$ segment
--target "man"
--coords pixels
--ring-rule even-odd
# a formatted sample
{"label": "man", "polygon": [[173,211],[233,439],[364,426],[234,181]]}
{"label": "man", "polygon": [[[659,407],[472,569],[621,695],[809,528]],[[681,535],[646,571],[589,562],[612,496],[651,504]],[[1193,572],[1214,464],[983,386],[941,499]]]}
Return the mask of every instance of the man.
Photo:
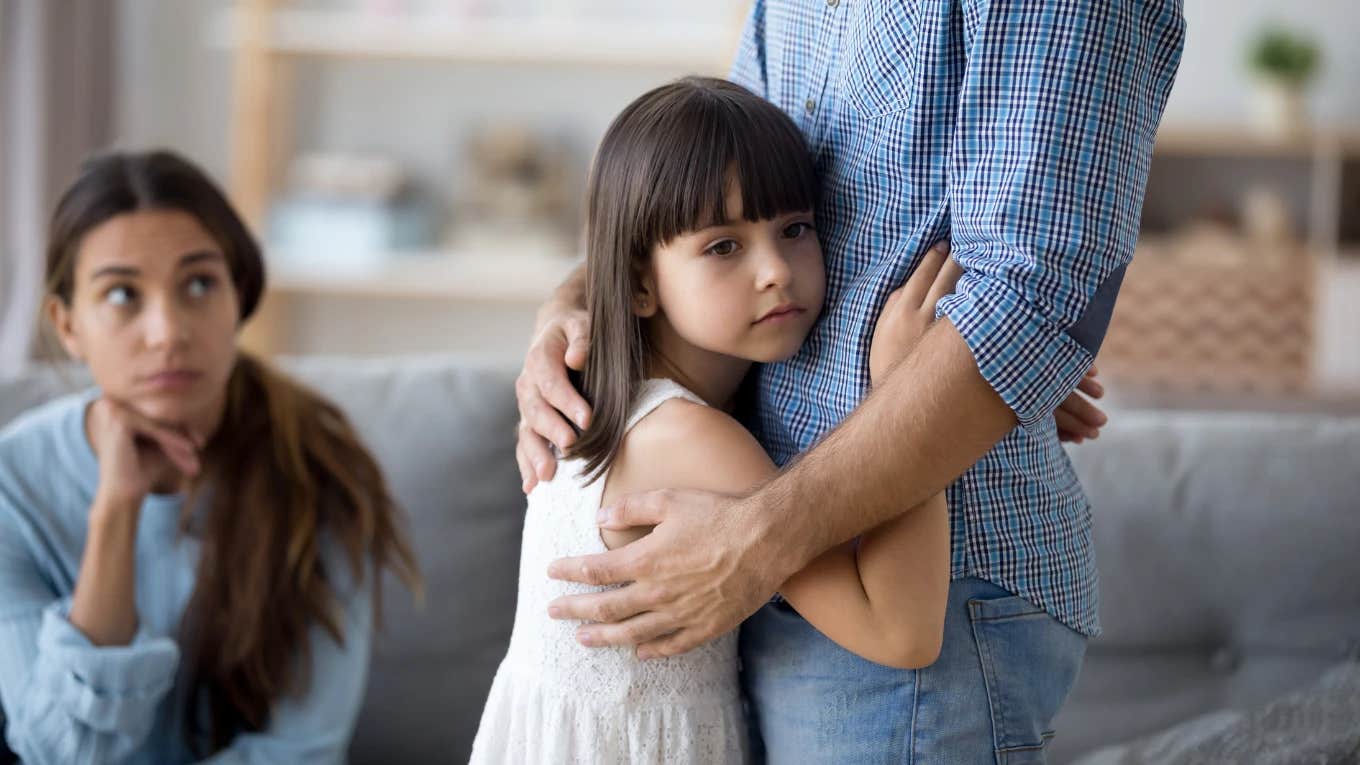
{"label": "man", "polygon": [[[1042,762],[1053,719],[1076,678],[1088,637],[1099,633],[1088,505],[1059,441],[1059,431],[1086,436],[1101,417],[1073,389],[1099,390],[1088,377],[1136,238],[1154,135],[1179,61],[1185,28],[1179,0],[756,0],[732,77],[785,109],[804,130],[822,175],[824,201],[817,215],[829,272],[825,313],[797,358],[759,370],[757,410],[747,419],[783,473],[745,498],[672,491],[633,497],[600,513],[605,527],[657,525],[648,538],[610,553],[555,563],[551,575],[587,583],[631,585],[554,603],[555,618],[590,620],[577,634],[585,645],[636,644],[643,659],[678,654],[744,623],[741,653],[757,744],[773,762]],[[893,517],[946,487],[952,511],[952,581],[941,657],[924,670],[894,671],[857,658],[822,637],[783,602],[767,602],[785,579],[822,552]],[[566,381],[564,363],[580,369],[586,352],[579,278],[568,282],[540,312],[540,330],[518,383],[521,411],[519,458],[527,487],[553,473],[548,443],[573,443],[563,412],[583,426],[589,409]],[[885,381],[866,397],[869,342],[881,304],[937,239],[947,239],[965,275],[936,309],[942,319]]]}

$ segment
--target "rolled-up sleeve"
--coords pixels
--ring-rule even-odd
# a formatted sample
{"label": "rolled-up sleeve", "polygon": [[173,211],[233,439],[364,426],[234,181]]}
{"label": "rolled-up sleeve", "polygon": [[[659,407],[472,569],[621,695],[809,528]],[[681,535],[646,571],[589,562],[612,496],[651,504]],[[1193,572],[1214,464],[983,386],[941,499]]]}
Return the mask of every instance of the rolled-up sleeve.
{"label": "rolled-up sleeve", "polygon": [[963,4],[966,55],[950,169],[952,252],[965,271],[954,294],[941,301],[937,311],[953,323],[973,353],[981,373],[1027,429],[1044,421],[1073,389],[1094,360],[1125,268],[1133,255],[1155,134],[1180,58],[1185,30],[1180,1],[1074,0],[1041,3],[995,0],[977,0]]}
{"label": "rolled-up sleeve", "polygon": [[67,620],[70,599],[53,600],[35,569],[25,562],[22,549],[0,542],[0,597],[6,599],[0,613],[0,694],[8,719],[6,735],[9,745],[25,764],[107,762],[119,762],[140,748],[152,730],[160,704],[172,686],[181,655],[175,641],[140,632],[130,644],[122,646],[96,646]]}

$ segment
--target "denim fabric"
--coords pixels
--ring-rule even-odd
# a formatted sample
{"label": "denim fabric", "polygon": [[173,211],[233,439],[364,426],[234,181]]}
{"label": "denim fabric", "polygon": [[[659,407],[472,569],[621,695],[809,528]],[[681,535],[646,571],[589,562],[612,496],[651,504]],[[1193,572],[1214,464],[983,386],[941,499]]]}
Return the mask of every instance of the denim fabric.
{"label": "denim fabric", "polygon": [[919,670],[895,670],[858,657],[824,637],[785,602],[770,603],[748,620],[741,630],[741,653],[755,761],[776,765],[828,763],[844,764],[917,763],[928,765],[991,763],[1014,765],[1046,762],[1046,746],[1054,734],[1051,723],[1075,682],[1085,653],[1086,638],[1028,601],[986,581],[968,577],[951,583],[941,656],[932,666]]}

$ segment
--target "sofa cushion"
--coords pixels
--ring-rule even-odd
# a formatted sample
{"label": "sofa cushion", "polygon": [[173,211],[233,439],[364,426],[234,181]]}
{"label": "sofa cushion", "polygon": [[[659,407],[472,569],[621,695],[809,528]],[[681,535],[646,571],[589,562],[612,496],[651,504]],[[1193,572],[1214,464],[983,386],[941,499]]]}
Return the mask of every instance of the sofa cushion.
{"label": "sofa cushion", "polygon": [[1068,450],[1092,504],[1103,635],[1092,642],[1078,684],[1059,718],[1053,758],[1063,762],[1080,753],[1164,729],[1179,722],[1224,708],[1250,708],[1317,679],[1327,668],[1360,652],[1360,559],[1353,552],[1360,548],[1360,470],[1360,418],[1344,416],[1112,411],[1111,422],[1098,441]]}
{"label": "sofa cushion", "polygon": [[1182,723],[1168,730],[1122,745],[1104,748],[1082,758],[1077,765],[1208,765],[1213,763],[1248,762],[1275,765],[1360,761],[1360,662],[1346,662],[1332,668],[1318,682],[1250,711],[1223,710]]}

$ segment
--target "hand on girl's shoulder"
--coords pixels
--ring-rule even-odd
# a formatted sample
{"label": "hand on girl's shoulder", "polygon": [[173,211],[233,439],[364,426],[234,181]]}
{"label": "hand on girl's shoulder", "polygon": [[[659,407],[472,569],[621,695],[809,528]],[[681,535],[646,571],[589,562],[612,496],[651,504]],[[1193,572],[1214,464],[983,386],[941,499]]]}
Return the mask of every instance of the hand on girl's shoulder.
{"label": "hand on girl's shoulder", "polygon": [[733,494],[744,492],[775,475],[776,467],[752,434],[733,418],[720,410],[681,399],[673,399],[664,403],[636,424],[623,440],[613,472],[626,486],[617,487],[626,493],[666,488],[693,489]]}

